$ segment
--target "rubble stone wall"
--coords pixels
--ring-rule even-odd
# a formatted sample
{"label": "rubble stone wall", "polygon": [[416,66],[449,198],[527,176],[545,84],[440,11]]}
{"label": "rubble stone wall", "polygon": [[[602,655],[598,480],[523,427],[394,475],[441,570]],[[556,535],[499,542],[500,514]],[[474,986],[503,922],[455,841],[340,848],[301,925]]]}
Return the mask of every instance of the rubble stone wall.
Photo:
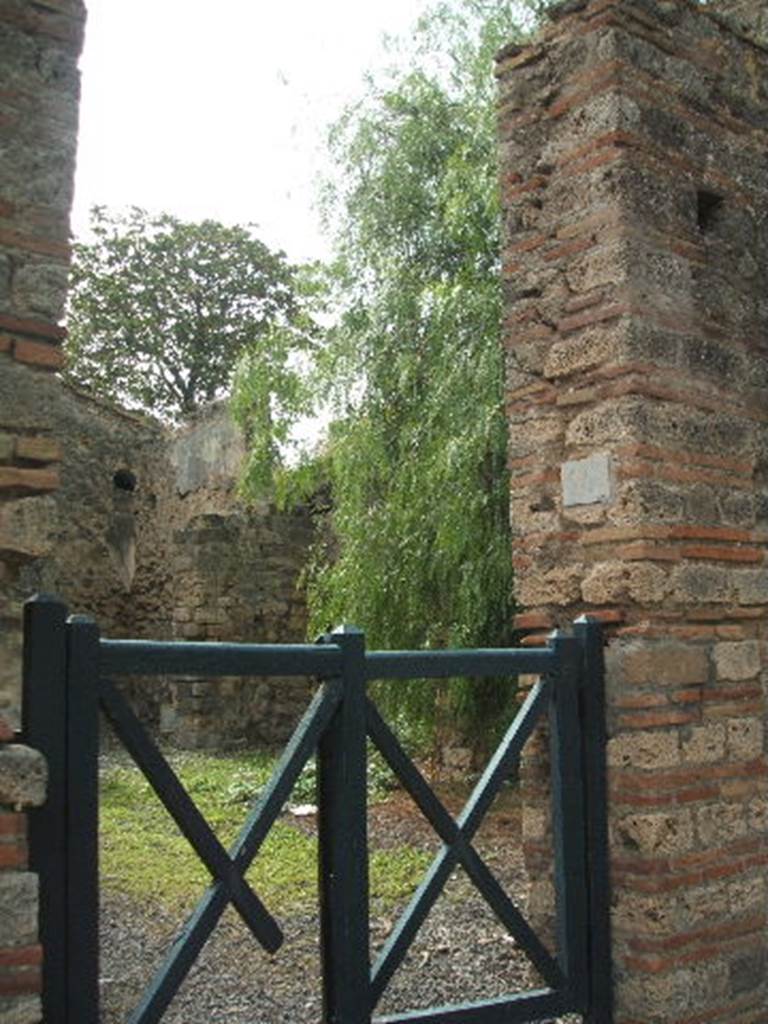
{"label": "rubble stone wall", "polygon": [[[46,516],[35,520],[36,538],[30,549],[39,555],[27,561],[18,574],[16,604],[35,592],[56,593],[73,613],[89,615],[98,622],[103,635],[118,638],[209,640],[236,642],[304,642],[306,631],[306,605],[301,579],[314,533],[313,519],[305,508],[282,513],[267,503],[249,507],[237,498],[236,483],[245,447],[225,405],[211,408],[177,431],[55,381],[47,394],[46,414],[63,444],[60,488],[46,503]],[[176,746],[222,748],[252,743],[272,745],[284,742],[307,699],[310,684],[298,680],[182,680],[153,677],[126,681],[125,686],[142,718]],[[18,708],[18,680],[12,698]]]}
{"label": "rubble stone wall", "polygon": [[[510,436],[511,510],[520,626],[536,644],[547,630],[587,611],[607,624],[611,878],[613,889],[613,967],[619,1024],[755,1024],[766,1019],[768,818],[765,730],[768,503],[768,190],[764,171],[768,143],[768,50],[760,44],[760,5],[740,5],[754,16],[752,33],[687,0],[576,0],[556,8],[550,25],[531,46],[510,46],[499,58],[502,189],[506,234],[503,263]],[[546,815],[532,790],[525,816],[526,857],[533,880],[532,909],[540,913],[551,901]]]}

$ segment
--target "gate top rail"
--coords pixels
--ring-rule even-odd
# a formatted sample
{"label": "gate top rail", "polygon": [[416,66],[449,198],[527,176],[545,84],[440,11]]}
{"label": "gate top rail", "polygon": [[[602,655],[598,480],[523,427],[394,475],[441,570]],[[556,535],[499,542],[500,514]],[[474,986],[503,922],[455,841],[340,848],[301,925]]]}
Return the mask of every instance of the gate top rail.
{"label": "gate top rail", "polygon": [[[208,676],[249,675],[277,676],[336,675],[342,670],[342,651],[336,643],[271,645],[176,641],[120,640],[100,639],[101,672],[106,675],[136,674],[149,675],[179,674],[184,675],[203,674]],[[476,649],[452,649],[384,651],[365,652],[365,677],[369,680],[424,678],[443,678],[455,676],[496,676],[523,673],[540,674],[549,671],[554,665],[555,655],[552,649],[480,648]]]}
{"label": "gate top rail", "polygon": [[425,651],[385,651],[367,652],[365,659],[366,679],[442,678],[456,676],[500,676],[520,673],[541,674],[553,669],[557,657],[551,647],[537,650],[513,648],[480,648],[476,649],[440,649]]}
{"label": "gate top rail", "polygon": [[140,674],[144,675],[187,674],[203,674],[208,676],[249,675],[337,675],[342,669],[342,652],[337,644],[307,644],[271,645],[176,641],[113,640],[103,639],[99,642],[102,674]]}

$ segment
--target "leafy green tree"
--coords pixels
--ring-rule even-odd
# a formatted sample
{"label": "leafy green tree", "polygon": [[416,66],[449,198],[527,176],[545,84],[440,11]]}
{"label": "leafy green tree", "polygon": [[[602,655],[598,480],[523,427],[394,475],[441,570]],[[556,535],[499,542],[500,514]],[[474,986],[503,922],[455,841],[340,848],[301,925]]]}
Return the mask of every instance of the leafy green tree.
{"label": "leafy green tree", "polygon": [[[68,377],[98,393],[172,418],[185,414],[227,392],[235,362],[242,353],[270,353],[262,364],[258,387],[263,393],[286,386],[289,341],[296,345],[304,338],[306,326],[296,292],[295,272],[282,253],[273,253],[243,226],[229,227],[211,220],[188,224],[166,213],[152,215],[135,206],[126,214],[112,213],[102,207],[94,207],[91,218],[92,242],[75,244],[68,313]],[[277,352],[270,346],[274,331],[287,331]]]}
{"label": "leafy green tree", "polygon": [[[314,370],[324,397],[332,402],[333,418],[324,455],[333,495],[333,557],[318,556],[309,584],[314,630],[346,619],[365,628],[370,643],[383,647],[504,644],[511,639],[512,593],[500,316],[500,213],[497,189],[494,53],[522,31],[520,3],[467,0],[438,6],[420,22],[412,45],[393,54],[394,64],[385,74],[369,78],[365,96],[344,114],[330,137],[338,174],[325,190],[326,222],[335,227],[335,258],[330,276],[339,320],[327,333]],[[457,685],[437,699],[452,716],[458,709],[469,721],[489,715],[506,693],[497,686]],[[434,687],[402,687],[397,692],[418,695],[406,708],[435,720]]]}

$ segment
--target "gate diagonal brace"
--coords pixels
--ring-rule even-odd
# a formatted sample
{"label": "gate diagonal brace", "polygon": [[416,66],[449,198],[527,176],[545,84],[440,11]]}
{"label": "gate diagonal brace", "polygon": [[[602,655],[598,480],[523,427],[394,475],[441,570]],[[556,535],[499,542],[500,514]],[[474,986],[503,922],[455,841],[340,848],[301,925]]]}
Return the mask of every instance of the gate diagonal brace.
{"label": "gate diagonal brace", "polygon": [[228,854],[209,826],[172,769],[146,732],[123,697],[109,680],[101,680],[100,696],[103,709],[119,737],[162,803],[216,882],[220,883],[228,898],[256,939],[268,952],[273,953],[282,946],[283,936],[278,924],[245,880],[237,864]]}
{"label": "gate diagonal brace", "polygon": [[[285,749],[269,781],[252,809],[229,852],[240,876],[247,871],[291,792],[302,770],[336,711],[341,699],[341,689],[336,679],[325,683],[316,693]],[[157,1024],[220,918],[228,902],[228,894],[221,881],[215,881],[206,891],[129,1019],[128,1024]]]}
{"label": "gate diagonal brace", "polygon": [[382,951],[372,973],[371,985],[373,1006],[378,1001],[455,866],[460,863],[501,923],[526,953],[547,984],[556,990],[566,982],[559,966],[522,915],[513,904],[484,861],[471,844],[471,840],[504,779],[508,776],[549,697],[549,684],[539,683],[532,691],[511,726],[457,821],[450,815],[406,753],[371,701],[366,704],[369,735],[391,769],[400,780],[445,845],[437,855]]}

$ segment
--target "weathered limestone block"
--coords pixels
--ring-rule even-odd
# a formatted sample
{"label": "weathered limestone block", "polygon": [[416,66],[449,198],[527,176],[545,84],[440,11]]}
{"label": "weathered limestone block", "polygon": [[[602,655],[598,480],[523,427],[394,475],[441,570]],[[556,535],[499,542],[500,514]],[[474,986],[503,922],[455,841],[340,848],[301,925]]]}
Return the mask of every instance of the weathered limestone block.
{"label": "weathered limestone block", "polygon": [[755,639],[751,641],[716,643],[713,652],[717,676],[721,680],[745,680],[754,678],[761,671],[762,663],[760,645]]}
{"label": "weathered limestone block", "polygon": [[0,949],[4,946],[20,946],[34,944],[37,940],[37,915],[38,881],[37,876],[29,872],[8,871],[0,873]]}
{"label": "weathered limestone block", "polygon": [[653,769],[677,766],[681,762],[680,739],[677,730],[655,730],[643,732],[625,732],[613,737],[608,741],[607,760],[610,768],[624,768]]}
{"label": "weathered limestone block", "polygon": [[30,806],[38,806],[43,803],[46,794],[47,768],[44,757],[37,751],[19,744],[0,745],[0,804],[10,805],[19,809]]}
{"label": "weathered limestone block", "polygon": [[50,553],[57,524],[58,512],[56,501],[53,497],[46,495],[18,499],[0,504],[0,553],[10,560],[41,558]]}
{"label": "weathered limestone block", "polygon": [[726,727],[721,721],[702,725],[691,726],[687,732],[682,738],[682,755],[683,761],[695,764],[714,763],[724,760],[726,753],[726,744],[727,736]]}

